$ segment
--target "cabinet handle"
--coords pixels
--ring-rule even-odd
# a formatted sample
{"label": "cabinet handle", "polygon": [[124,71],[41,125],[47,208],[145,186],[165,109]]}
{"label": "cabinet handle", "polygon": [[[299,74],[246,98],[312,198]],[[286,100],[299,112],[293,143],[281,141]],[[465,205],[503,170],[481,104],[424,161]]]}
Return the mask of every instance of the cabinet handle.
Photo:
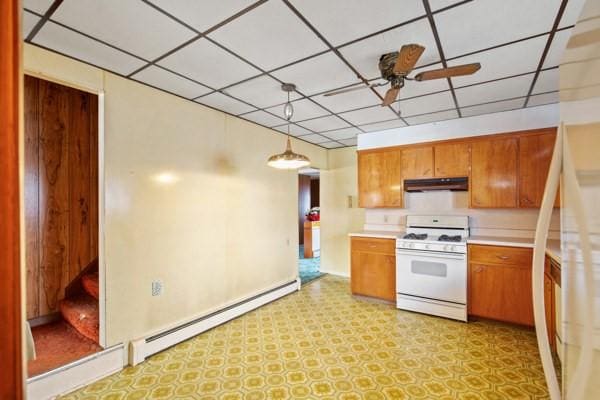
{"label": "cabinet handle", "polygon": [[483,267],[479,266],[480,267],[476,267],[474,271],[474,272],[479,273],[483,271]]}
{"label": "cabinet handle", "polygon": [[511,257],[504,255],[497,255],[497,259],[498,258],[502,260],[507,260]]}
{"label": "cabinet handle", "polygon": [[529,198],[526,197],[523,197],[522,200],[525,204],[533,204],[533,200],[532,202]]}
{"label": "cabinet handle", "polygon": [[430,169],[429,168],[427,169],[423,172],[423,175],[426,175],[430,173]]}

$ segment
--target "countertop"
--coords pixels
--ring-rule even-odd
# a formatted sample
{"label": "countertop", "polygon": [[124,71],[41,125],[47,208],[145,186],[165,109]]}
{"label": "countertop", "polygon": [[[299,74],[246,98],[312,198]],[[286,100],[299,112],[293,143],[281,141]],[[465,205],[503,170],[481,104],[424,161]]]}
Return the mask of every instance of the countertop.
{"label": "countertop", "polygon": [[[469,244],[493,245],[498,246],[523,247],[533,248],[534,244],[534,238],[528,238],[507,237],[493,236],[481,236],[475,235],[469,237],[466,242]],[[349,236],[354,237],[368,237],[388,239],[394,239],[405,234],[401,231],[360,231],[350,233]],[[561,263],[561,251],[560,240],[548,240],[546,247],[546,254],[559,263]]]}

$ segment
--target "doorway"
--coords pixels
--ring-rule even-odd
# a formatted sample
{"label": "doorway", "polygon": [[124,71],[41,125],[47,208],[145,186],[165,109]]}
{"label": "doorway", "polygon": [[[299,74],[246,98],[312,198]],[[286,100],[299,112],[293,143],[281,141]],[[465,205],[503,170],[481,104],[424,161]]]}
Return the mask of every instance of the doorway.
{"label": "doorway", "polygon": [[302,284],[309,282],[321,276],[320,265],[320,174],[318,169],[310,168],[299,170],[298,181],[298,221],[298,241],[299,245],[298,254],[299,254],[298,263],[299,276]]}
{"label": "doorway", "polygon": [[102,350],[100,336],[100,300],[101,292],[99,264],[99,161],[99,95],[93,94],[27,75],[24,79],[24,180],[26,291],[27,342],[28,346],[28,376],[32,377],[58,368]]}

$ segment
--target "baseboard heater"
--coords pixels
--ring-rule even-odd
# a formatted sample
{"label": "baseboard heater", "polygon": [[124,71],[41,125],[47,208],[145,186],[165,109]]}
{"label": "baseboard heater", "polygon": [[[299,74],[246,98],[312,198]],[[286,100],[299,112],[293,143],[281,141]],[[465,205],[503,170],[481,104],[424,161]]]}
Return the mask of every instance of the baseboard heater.
{"label": "baseboard heater", "polygon": [[244,300],[202,317],[196,319],[179,326],[149,337],[132,341],[130,346],[129,361],[131,365],[136,365],[142,362],[148,357],[231,320],[300,289],[300,280],[297,279]]}

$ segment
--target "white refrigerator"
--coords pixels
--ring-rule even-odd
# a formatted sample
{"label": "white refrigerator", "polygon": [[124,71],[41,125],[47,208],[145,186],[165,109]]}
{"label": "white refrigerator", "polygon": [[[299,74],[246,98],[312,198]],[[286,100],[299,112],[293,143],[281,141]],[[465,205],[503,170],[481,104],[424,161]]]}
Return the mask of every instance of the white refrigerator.
{"label": "white refrigerator", "polygon": [[[587,0],[569,41],[560,66],[560,125],[537,227],[533,266],[533,291],[536,332],[545,375],[552,400],[600,399],[600,0]],[[561,373],[556,374],[546,332],[543,289],[545,243],[552,213],[552,207],[560,182],[561,192],[561,266],[560,319],[557,323],[557,332],[562,341],[558,350],[562,357]]]}

